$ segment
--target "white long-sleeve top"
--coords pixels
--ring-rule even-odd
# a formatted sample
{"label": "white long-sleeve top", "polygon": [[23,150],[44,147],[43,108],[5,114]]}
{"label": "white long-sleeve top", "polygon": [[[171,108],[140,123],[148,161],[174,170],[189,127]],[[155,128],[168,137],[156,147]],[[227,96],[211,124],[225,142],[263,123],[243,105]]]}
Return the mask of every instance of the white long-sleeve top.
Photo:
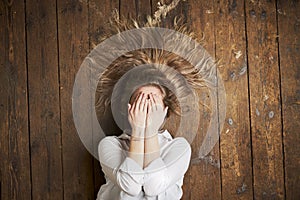
{"label": "white long-sleeve top", "polygon": [[159,133],[158,136],[160,148],[160,157],[154,160],[144,169],[132,159],[127,156],[130,143],[130,136],[124,133],[120,137],[112,136],[108,136],[100,141],[98,148],[100,163],[106,179],[106,184],[102,185],[97,196],[97,200],[179,200],[182,196],[182,187],[184,175],[188,168],[191,155],[191,148],[186,139],[180,137],[173,139],[169,132],[166,129],[163,133]]}

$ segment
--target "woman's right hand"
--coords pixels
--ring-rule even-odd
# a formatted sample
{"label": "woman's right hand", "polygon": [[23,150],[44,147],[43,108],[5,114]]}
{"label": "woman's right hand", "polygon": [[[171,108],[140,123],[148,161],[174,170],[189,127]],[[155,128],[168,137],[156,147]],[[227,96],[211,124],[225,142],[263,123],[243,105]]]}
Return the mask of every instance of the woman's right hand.
{"label": "woman's right hand", "polygon": [[144,137],[144,132],[146,124],[147,109],[147,105],[146,96],[144,93],[139,93],[136,98],[132,104],[128,104],[128,120],[131,126],[132,130],[132,136],[139,137]]}

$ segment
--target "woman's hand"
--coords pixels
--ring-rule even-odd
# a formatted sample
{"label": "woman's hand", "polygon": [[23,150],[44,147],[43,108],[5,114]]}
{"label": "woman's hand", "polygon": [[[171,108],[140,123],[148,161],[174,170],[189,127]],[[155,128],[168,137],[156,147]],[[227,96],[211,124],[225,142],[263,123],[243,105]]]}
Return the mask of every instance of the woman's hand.
{"label": "woman's hand", "polygon": [[146,96],[144,93],[139,93],[134,101],[132,105],[128,104],[128,120],[131,126],[132,130],[132,136],[134,137],[143,138],[144,136],[144,132],[146,124],[147,109],[147,105]]}
{"label": "woman's hand", "polygon": [[159,129],[163,123],[167,113],[168,107],[163,108],[165,107],[161,98],[158,98],[158,96],[151,93],[149,96],[147,107],[146,125],[145,136],[146,138],[149,137],[153,136],[157,134]]}

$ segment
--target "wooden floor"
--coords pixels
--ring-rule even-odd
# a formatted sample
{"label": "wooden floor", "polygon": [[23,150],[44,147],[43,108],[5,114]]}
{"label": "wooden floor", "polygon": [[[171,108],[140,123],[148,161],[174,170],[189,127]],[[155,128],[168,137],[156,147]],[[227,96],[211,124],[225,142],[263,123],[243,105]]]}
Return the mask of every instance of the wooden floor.
{"label": "wooden floor", "polygon": [[[204,200],[233,199],[300,199],[300,42],[300,2],[296,0],[239,1],[235,0],[188,0],[180,3],[164,22],[167,26],[175,15],[182,14],[190,27],[197,33],[199,38],[205,36],[205,48],[223,64],[219,70],[225,85],[227,98],[227,110],[226,119],[219,143],[207,157],[199,162],[192,163],[185,177],[183,199]],[[0,5],[0,65],[0,159],[1,163],[0,174],[0,200],[47,199],[95,199],[100,186],[105,181],[98,162],[86,151],[77,134],[72,117],[71,98],[74,79],[82,61],[90,51],[99,41],[103,28],[114,7],[123,15],[141,16],[141,20],[156,11],[157,0],[1,0]],[[194,155],[198,150],[201,133],[192,145]],[[204,129],[207,124],[203,123]]]}

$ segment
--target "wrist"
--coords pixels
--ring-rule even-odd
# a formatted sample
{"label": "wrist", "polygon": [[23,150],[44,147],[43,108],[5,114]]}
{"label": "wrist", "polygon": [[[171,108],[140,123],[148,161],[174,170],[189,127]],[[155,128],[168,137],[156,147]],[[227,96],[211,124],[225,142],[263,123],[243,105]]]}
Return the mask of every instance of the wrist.
{"label": "wrist", "polygon": [[145,134],[145,138],[150,138],[157,135],[158,134],[158,130],[154,129],[147,129],[146,127]]}
{"label": "wrist", "polygon": [[142,128],[136,127],[132,129],[131,136],[135,138],[144,138],[145,137],[145,133],[144,128]]}

